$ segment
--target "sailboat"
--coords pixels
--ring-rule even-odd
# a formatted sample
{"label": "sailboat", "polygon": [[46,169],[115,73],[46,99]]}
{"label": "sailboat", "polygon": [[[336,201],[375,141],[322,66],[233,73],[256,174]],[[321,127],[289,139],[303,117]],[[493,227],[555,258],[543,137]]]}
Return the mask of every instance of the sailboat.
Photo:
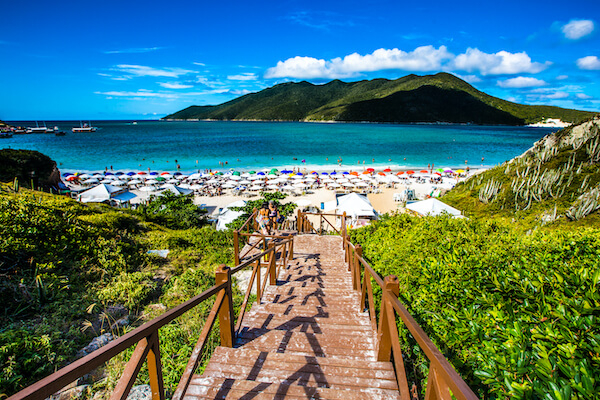
{"label": "sailboat", "polygon": [[80,121],[80,126],[78,127],[74,127],[72,128],[72,132],[94,132],[98,129],[95,127],[91,126],[91,123],[81,123]]}
{"label": "sailboat", "polygon": [[28,127],[26,131],[26,133],[46,133],[49,131],[45,124],[45,122],[43,127],[40,127],[37,121],[36,122],[36,127]]}

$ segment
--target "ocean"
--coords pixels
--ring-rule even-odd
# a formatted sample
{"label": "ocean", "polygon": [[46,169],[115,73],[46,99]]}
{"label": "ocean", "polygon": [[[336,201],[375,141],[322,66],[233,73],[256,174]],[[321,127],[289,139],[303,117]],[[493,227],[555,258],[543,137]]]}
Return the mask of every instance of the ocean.
{"label": "ocean", "polygon": [[[57,126],[68,133],[64,137],[51,134],[36,134],[16,135],[0,142],[2,148],[38,150],[55,160],[62,172],[117,170],[157,170],[175,171],[178,164],[182,173],[208,169],[217,170],[256,170],[264,168],[305,168],[309,170],[362,170],[367,167],[400,169],[409,168],[422,169],[433,163],[437,167],[463,168],[467,166],[474,168],[495,166],[524,152],[537,140],[556,129],[524,127],[448,125],[344,123],[258,122],[215,121],[181,122],[153,121],[92,121],[98,130],[92,133],[71,133],[72,126],[79,126],[79,122],[46,122],[47,126]],[[21,126],[35,126],[35,122],[9,122]]]}

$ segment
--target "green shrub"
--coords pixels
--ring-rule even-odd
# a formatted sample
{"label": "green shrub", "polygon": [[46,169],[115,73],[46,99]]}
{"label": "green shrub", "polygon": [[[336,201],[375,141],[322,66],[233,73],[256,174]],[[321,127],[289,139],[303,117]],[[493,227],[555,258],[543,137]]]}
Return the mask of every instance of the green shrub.
{"label": "green shrub", "polygon": [[[480,397],[489,399],[520,398],[584,399],[594,397],[600,390],[600,317],[600,231],[589,229],[568,232],[556,231],[537,231],[525,236],[508,224],[445,217],[412,218],[405,215],[397,215],[368,227],[350,231],[352,240],[362,245],[366,256],[381,276],[396,274],[400,283],[400,299],[433,341]],[[411,375],[418,381],[426,377],[428,364],[403,325],[399,323],[403,347],[413,368]]]}
{"label": "green shrub", "polygon": [[157,286],[152,273],[137,272],[131,273],[123,273],[117,276],[104,288],[99,291],[98,296],[103,301],[115,304],[122,304],[130,310],[134,311],[138,309],[146,303],[150,295],[156,290]]}

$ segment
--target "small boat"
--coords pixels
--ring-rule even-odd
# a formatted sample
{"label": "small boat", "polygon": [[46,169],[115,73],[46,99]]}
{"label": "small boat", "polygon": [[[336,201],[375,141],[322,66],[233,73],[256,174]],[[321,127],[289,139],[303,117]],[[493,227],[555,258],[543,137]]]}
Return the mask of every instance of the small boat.
{"label": "small boat", "polygon": [[91,126],[91,123],[80,123],[80,127],[74,127],[72,128],[72,132],[94,132],[98,129],[95,127]]}
{"label": "small boat", "polygon": [[45,133],[49,132],[49,131],[44,122],[44,126],[39,126],[38,122],[36,120],[36,127],[29,127],[27,128],[26,133]]}
{"label": "small boat", "polygon": [[66,134],[66,132],[62,131],[55,131],[55,136],[65,136]]}
{"label": "small boat", "polygon": [[0,139],[12,138],[12,136],[13,136],[11,132],[0,132]]}

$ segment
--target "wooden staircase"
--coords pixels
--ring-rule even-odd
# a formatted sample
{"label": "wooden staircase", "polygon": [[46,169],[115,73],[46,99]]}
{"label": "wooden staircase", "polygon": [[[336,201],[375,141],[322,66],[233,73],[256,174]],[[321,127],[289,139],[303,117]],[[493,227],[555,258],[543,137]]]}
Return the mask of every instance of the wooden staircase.
{"label": "wooden staircase", "polygon": [[294,238],[294,259],[279,272],[277,285],[267,287],[260,304],[255,304],[244,317],[233,348],[217,347],[202,375],[194,375],[184,396],[186,400],[207,399],[400,399],[393,363],[376,361],[376,338],[367,313],[357,313],[357,307],[360,302],[360,293],[352,290],[352,278],[345,263],[341,237],[335,236],[299,235]]}

